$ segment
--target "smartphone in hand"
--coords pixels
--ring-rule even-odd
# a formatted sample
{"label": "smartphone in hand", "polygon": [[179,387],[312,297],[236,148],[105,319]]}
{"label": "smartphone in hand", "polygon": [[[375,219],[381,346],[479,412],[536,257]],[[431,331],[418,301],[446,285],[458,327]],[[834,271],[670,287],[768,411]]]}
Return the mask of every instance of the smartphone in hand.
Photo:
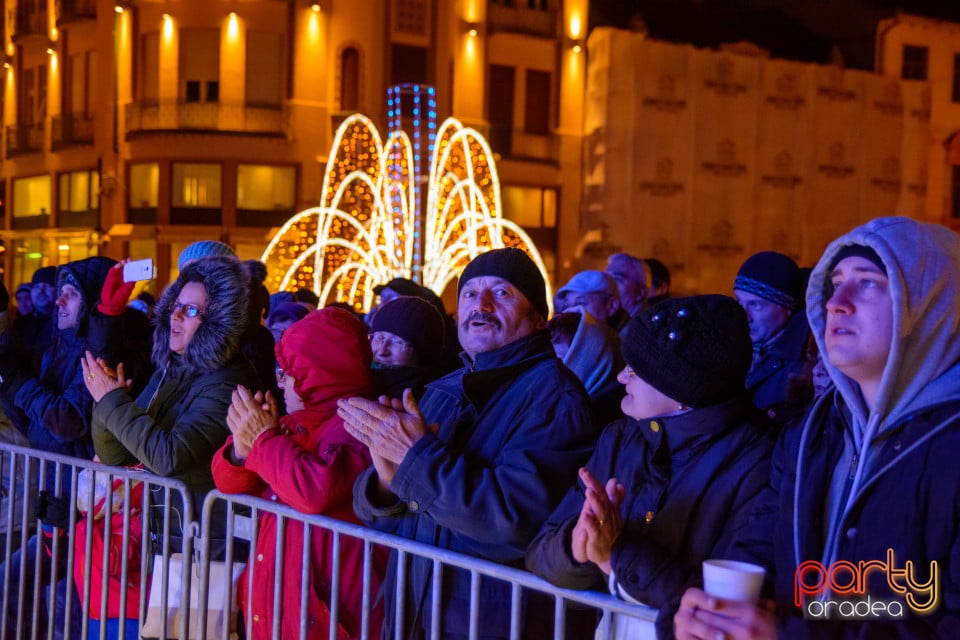
{"label": "smartphone in hand", "polygon": [[133,282],[154,279],[154,267],[152,257],[140,260],[132,261],[124,265],[123,270],[123,276],[124,282]]}

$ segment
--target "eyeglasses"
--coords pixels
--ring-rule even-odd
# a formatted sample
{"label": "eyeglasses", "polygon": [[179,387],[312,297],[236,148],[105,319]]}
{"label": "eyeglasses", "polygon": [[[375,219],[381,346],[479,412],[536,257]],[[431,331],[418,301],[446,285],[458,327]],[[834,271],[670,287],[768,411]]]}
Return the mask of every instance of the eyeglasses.
{"label": "eyeglasses", "polygon": [[194,318],[203,314],[203,310],[196,305],[188,303],[183,303],[176,301],[170,306],[170,313],[172,314],[181,309],[183,315],[188,318]]}
{"label": "eyeglasses", "polygon": [[380,332],[369,335],[372,350],[377,350],[385,346],[390,349],[394,349],[401,351],[413,349],[409,342],[397,336],[393,336],[387,337]]}
{"label": "eyeglasses", "polygon": [[283,384],[285,381],[287,376],[283,369],[277,366],[275,370],[276,379],[278,384]]}

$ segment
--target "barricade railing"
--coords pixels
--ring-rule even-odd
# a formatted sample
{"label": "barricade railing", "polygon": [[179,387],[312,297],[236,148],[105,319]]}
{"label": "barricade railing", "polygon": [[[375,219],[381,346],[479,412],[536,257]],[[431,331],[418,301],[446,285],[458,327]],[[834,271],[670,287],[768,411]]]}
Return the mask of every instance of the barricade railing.
{"label": "barricade railing", "polygon": [[[175,550],[190,558],[199,531],[188,490],[185,484],[138,469],[106,466],[95,462],[6,444],[0,445],[0,477],[3,481],[5,536],[0,555],[0,640],[107,638],[106,620],[112,617],[133,618],[141,629],[147,614],[147,582],[154,556],[160,558],[163,583],[168,585],[168,567]],[[184,615],[174,630],[159,624],[164,637],[187,637],[192,622]],[[177,593],[189,597],[189,574],[184,573]],[[122,624],[110,636],[135,640]],[[167,609],[166,588],[161,592],[161,607]],[[90,625],[96,620],[100,631],[92,634]]]}
{"label": "barricade railing", "polygon": [[[414,558],[428,558],[431,567],[430,626],[434,638],[441,637],[444,571],[467,572],[471,580],[468,638],[478,638],[483,616],[509,616],[510,638],[521,638],[525,597],[533,594],[552,604],[553,630],[542,637],[563,640],[568,611],[597,611],[600,622],[598,639],[614,639],[613,616],[636,619],[649,626],[652,638],[656,609],[629,604],[607,593],[561,589],[523,570],[423,544],[325,516],[304,514],[277,502],[241,494],[229,495],[211,490],[202,506],[201,528],[192,513],[188,488],[182,483],[146,472],[0,444],[0,476],[7,499],[0,521],[8,531],[2,547],[0,640],[125,637],[134,640],[133,628],[143,637],[209,638],[219,640],[242,637],[244,620],[253,620],[253,593],[272,598],[272,611],[282,611],[284,575],[299,575],[299,611],[283,611],[284,616],[298,616],[299,638],[340,638],[344,607],[341,592],[344,577],[360,580],[363,594],[358,636],[364,640],[380,637],[373,613],[377,606],[374,558],[388,550],[398,555],[396,592],[386,595],[397,603],[397,619],[391,622],[399,639],[411,621],[403,619],[409,564]],[[255,570],[246,572],[244,586],[238,583],[241,566],[254,567],[258,561],[255,544],[264,515],[275,517],[277,570],[270,585],[263,582]],[[330,582],[321,590],[328,594],[329,624],[325,631],[310,628],[306,613],[316,566],[330,566]],[[509,611],[485,608],[480,587],[486,580],[508,583],[511,595]],[[33,512],[43,503],[70,505],[61,527],[44,525],[58,514],[37,518]],[[285,546],[285,530],[302,526],[302,549],[290,557]],[[330,555],[320,560],[311,556],[311,536],[330,536]],[[362,546],[362,562],[345,561],[341,550],[348,539]],[[108,634],[106,620],[121,612],[137,621],[129,630],[122,622]],[[242,621],[236,614],[238,587],[248,594]],[[272,638],[280,637],[280,616],[273,616]],[[75,509],[80,494],[86,495],[86,513]],[[135,499],[138,485],[143,488],[140,507]],[[90,531],[100,531],[101,550]],[[82,567],[82,580],[75,580],[77,566]],[[93,571],[95,564],[110,570]],[[85,531],[83,545],[76,542]]]}
{"label": "barricade railing", "polygon": [[[397,553],[399,570],[395,593],[385,596],[396,599],[398,613],[403,612],[407,578],[405,568],[412,557],[428,558],[432,565],[430,630],[439,639],[442,627],[441,589],[443,570],[461,570],[471,573],[470,628],[463,631],[473,640],[479,637],[481,616],[510,616],[510,638],[520,640],[524,612],[521,607],[524,591],[543,595],[553,599],[553,634],[542,636],[564,640],[565,613],[571,606],[595,610],[602,615],[598,639],[613,640],[613,614],[638,619],[649,626],[650,637],[656,637],[653,628],[657,610],[627,603],[609,594],[559,588],[526,571],[421,543],[321,515],[308,515],[276,502],[246,495],[228,494],[212,491],[207,496],[203,509],[204,526],[200,546],[204,551],[201,556],[208,556],[212,526],[211,510],[218,501],[226,501],[230,513],[249,510],[250,536],[243,536],[243,543],[250,542],[247,567],[258,562],[255,545],[260,515],[271,514],[277,518],[275,557],[282,559],[283,572],[300,571],[300,612],[306,612],[309,583],[319,577],[310,575],[309,544],[312,529],[332,531],[334,542],[331,555],[328,559],[332,568],[329,595],[330,624],[326,638],[337,639],[340,579],[347,570],[362,575],[363,611],[359,637],[363,640],[380,637],[371,633],[370,612],[377,595],[371,588],[374,548],[379,546]],[[509,611],[484,609],[480,594],[481,580],[496,580],[510,584],[511,602]],[[256,573],[248,571],[246,593],[269,593],[273,600],[273,611],[280,610],[284,574],[276,574],[273,585],[256,582]],[[342,541],[352,538],[363,543],[363,566],[346,567],[341,564]],[[286,554],[284,531],[292,522],[304,527],[303,544],[299,559]],[[227,638],[227,628],[209,623],[209,612],[201,608],[198,623],[199,628],[219,629],[218,640]],[[209,593],[209,563],[203,563],[199,587],[201,593]],[[228,588],[221,590],[227,599],[216,603],[208,602],[218,613],[225,609],[234,590]],[[227,545],[237,536],[235,518],[228,522]],[[308,635],[305,616],[301,615],[300,638],[316,637],[315,632]],[[406,637],[403,620],[395,620],[396,638]],[[248,598],[245,620],[253,617],[252,598]],[[279,620],[274,616],[273,637],[279,637]]]}

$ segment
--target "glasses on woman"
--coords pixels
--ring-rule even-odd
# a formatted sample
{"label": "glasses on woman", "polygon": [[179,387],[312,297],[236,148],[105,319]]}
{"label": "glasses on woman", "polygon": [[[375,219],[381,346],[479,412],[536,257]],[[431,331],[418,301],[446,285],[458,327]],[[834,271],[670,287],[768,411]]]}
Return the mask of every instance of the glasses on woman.
{"label": "glasses on woman", "polygon": [[203,314],[203,310],[195,304],[187,303],[183,303],[176,301],[170,306],[170,313],[172,314],[181,310],[183,315],[188,318],[194,318]]}
{"label": "glasses on woman", "polygon": [[412,348],[409,342],[397,336],[377,332],[369,335],[372,350],[377,351],[385,346],[389,349],[395,349],[399,351],[404,351]]}

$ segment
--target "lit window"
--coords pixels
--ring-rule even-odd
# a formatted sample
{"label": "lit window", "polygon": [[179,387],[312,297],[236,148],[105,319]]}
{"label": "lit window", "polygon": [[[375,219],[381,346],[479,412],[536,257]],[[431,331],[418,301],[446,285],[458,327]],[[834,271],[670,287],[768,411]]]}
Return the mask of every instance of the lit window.
{"label": "lit window", "polygon": [[98,208],[99,181],[99,173],[95,170],[87,170],[60,174],[58,191],[60,212],[78,212],[94,210]]}
{"label": "lit window", "polygon": [[158,201],[159,173],[159,165],[154,163],[131,164],[129,171],[129,207],[134,208],[156,208]]}
{"label": "lit window", "polygon": [[172,169],[172,207],[208,208],[219,208],[221,204],[221,166],[217,164],[196,164],[174,163]]}
{"label": "lit window", "polygon": [[270,211],[293,209],[295,201],[295,184],[296,172],[294,167],[283,167],[263,165],[246,165],[240,164],[238,168],[237,183],[237,209]]}
{"label": "lit window", "polygon": [[504,216],[523,227],[528,229],[543,228],[552,228],[556,226],[557,198],[557,192],[553,189],[544,189],[536,187],[508,186],[504,185],[502,189],[502,199]]}
{"label": "lit window", "polygon": [[15,179],[13,192],[14,200],[13,214],[15,218],[23,218],[50,214],[51,205],[51,179],[49,175],[43,175],[26,178]]}

